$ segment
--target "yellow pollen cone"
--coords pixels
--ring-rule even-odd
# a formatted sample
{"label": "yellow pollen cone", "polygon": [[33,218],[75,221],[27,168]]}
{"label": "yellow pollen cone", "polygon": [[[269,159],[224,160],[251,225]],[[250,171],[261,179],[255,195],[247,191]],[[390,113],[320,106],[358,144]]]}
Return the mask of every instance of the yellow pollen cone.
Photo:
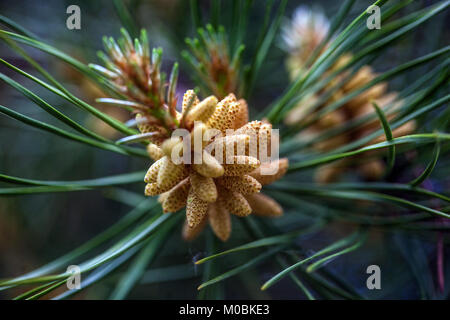
{"label": "yellow pollen cone", "polygon": [[277,217],[283,215],[283,210],[281,206],[277,202],[271,198],[261,193],[256,193],[258,194],[244,195],[249,204],[252,209],[252,214],[269,217]]}
{"label": "yellow pollen cone", "polygon": [[248,106],[246,100],[242,99],[241,98],[238,102],[239,104],[239,108],[233,123],[233,129],[237,129],[243,126],[248,123],[249,117],[248,110]]}
{"label": "yellow pollen cone", "polygon": [[219,201],[218,205],[223,206],[228,212],[237,216],[244,217],[249,215],[252,211],[250,206],[247,201],[242,194],[232,191],[228,191],[222,188],[219,193],[220,194]]}
{"label": "yellow pollen cone", "polygon": [[[289,163],[287,158],[283,158],[269,163],[264,163],[257,169],[249,174],[257,180],[263,185],[266,185],[278,180],[285,174],[288,168]],[[274,174],[264,174],[264,172],[269,172],[273,171],[272,168],[276,168],[278,165],[278,168]]]}
{"label": "yellow pollen cone", "polygon": [[219,102],[216,107],[214,112],[209,119],[207,123],[208,127],[214,128],[223,132],[227,129],[230,129],[236,116],[237,110],[239,109],[239,105],[233,106],[234,113],[231,117],[229,114],[229,108],[231,103],[236,103],[236,98],[234,94],[230,94]]}
{"label": "yellow pollen cone", "polygon": [[316,123],[317,127],[321,129],[327,129],[332,128],[336,126],[338,126],[346,122],[346,116],[344,111],[339,109],[325,115],[319,119]]}
{"label": "yellow pollen cone", "polygon": [[149,183],[153,183],[157,182],[157,179],[158,173],[162,164],[165,161],[162,159],[160,159],[151,165],[146,174],[144,178],[144,182]]}
{"label": "yellow pollen cone", "polygon": [[210,203],[216,201],[218,195],[216,186],[212,178],[203,176],[193,171],[190,175],[190,181],[193,189],[196,195],[202,200]]}
{"label": "yellow pollen cone", "polygon": [[257,159],[253,157],[247,156],[234,156],[234,160],[232,164],[225,164],[223,165],[224,169],[224,176],[240,176],[244,174],[247,174],[257,169],[260,165],[260,161]]}
{"label": "yellow pollen cone", "polygon": [[195,106],[191,108],[189,112],[187,114],[185,119],[187,124],[188,123],[192,123],[195,121],[200,121],[205,122],[211,117],[215,110],[218,102],[217,98],[214,96],[210,96],[203,100]]}
{"label": "yellow pollen cone", "polygon": [[187,241],[191,241],[195,239],[201,232],[204,228],[205,227],[208,220],[206,216],[205,214],[205,216],[202,220],[197,226],[193,228],[189,227],[188,223],[186,218],[184,223],[182,233],[183,239]]}
{"label": "yellow pollen cone", "polygon": [[167,189],[165,190],[159,187],[158,187],[157,183],[148,183],[145,188],[145,195],[148,196],[154,196],[158,195],[167,191]]}
{"label": "yellow pollen cone", "polygon": [[234,135],[222,137],[217,139],[205,148],[208,150],[214,151],[214,154],[222,149],[223,155],[222,162],[227,163],[232,162],[233,156],[245,155],[249,155],[249,151],[250,137],[249,135],[241,134],[237,134],[239,135]]}
{"label": "yellow pollen cone", "polygon": [[164,156],[164,153],[161,148],[159,148],[156,144],[152,143],[149,143],[147,146],[147,152],[150,158],[156,161],[160,159]]}
{"label": "yellow pollen cone", "polygon": [[268,154],[266,155],[270,156],[271,152],[271,135],[272,125],[269,123],[263,123],[258,133],[258,153]]}
{"label": "yellow pollen cone", "polygon": [[210,154],[206,151],[204,150],[202,154],[202,163],[200,164],[193,164],[192,166],[195,171],[201,175],[205,177],[209,177],[214,178],[222,176],[224,173],[224,169],[222,165]]}
{"label": "yellow pollen cone", "polygon": [[192,90],[187,90],[183,97],[182,108],[182,114],[184,114],[186,110],[188,104],[192,96],[193,98],[194,96],[194,101],[191,107],[192,108],[196,106],[199,102],[199,101],[194,91]]}
{"label": "yellow pollen cone", "polygon": [[260,129],[262,124],[262,122],[258,120],[254,120],[256,121],[252,121],[238,128],[234,133],[234,135],[242,134],[246,134],[250,135],[253,134],[258,135]]}
{"label": "yellow pollen cone", "polygon": [[171,192],[169,191],[167,192],[165,192],[159,195],[157,201],[158,199],[158,202],[162,205],[167,197],[169,192]]}
{"label": "yellow pollen cone", "polygon": [[137,126],[140,132],[142,133],[146,133],[155,132],[160,133],[160,135],[156,135],[148,138],[149,141],[158,145],[163,141],[166,134],[166,130],[162,127],[157,125],[151,124],[147,122],[143,122],[144,116],[141,114],[137,114],[135,118],[137,122]]}
{"label": "yellow pollen cone", "polygon": [[209,222],[213,231],[219,239],[223,241],[227,241],[231,233],[231,217],[229,213],[222,207],[215,204],[211,204],[208,210],[208,214]]}
{"label": "yellow pollen cone", "polygon": [[372,100],[374,100],[380,97],[384,94],[387,89],[388,84],[386,83],[380,83],[373,86],[369,89],[363,92],[359,95],[351,100],[347,102],[346,107],[351,111],[356,110],[363,105]]}
{"label": "yellow pollen cone", "polygon": [[178,155],[182,155],[182,142],[183,143],[179,137],[171,137],[163,142],[161,146],[161,148],[165,155],[169,157],[170,158],[172,154],[172,150],[175,148],[176,148],[181,151]]}
{"label": "yellow pollen cone", "polygon": [[248,175],[241,176],[224,176],[216,180],[222,186],[226,188],[231,191],[235,191],[245,195],[248,194],[258,193],[261,190],[262,186],[256,179]]}
{"label": "yellow pollen cone", "polygon": [[170,190],[174,186],[182,180],[187,177],[188,171],[184,165],[180,164],[181,165],[176,165],[166,156],[161,159],[163,161],[159,170],[157,180],[157,184],[160,189],[164,190],[163,192]]}
{"label": "yellow pollen cone", "polygon": [[191,145],[191,149],[195,149],[196,148],[195,141],[200,141],[203,150],[204,146],[208,143],[208,141],[204,140],[204,135],[208,128],[207,127],[204,123],[200,122],[201,123],[196,122],[190,134]]}
{"label": "yellow pollen cone", "polygon": [[367,179],[374,180],[379,179],[384,173],[386,169],[383,161],[379,159],[374,159],[367,162],[360,164],[358,168],[359,172]]}
{"label": "yellow pollen cone", "polygon": [[346,91],[350,91],[358,88],[372,80],[373,80],[374,76],[372,69],[370,66],[362,66],[357,72],[345,85],[344,83],[343,89]]}
{"label": "yellow pollen cone", "polygon": [[186,209],[186,217],[190,228],[194,228],[199,225],[202,220],[206,214],[208,207],[208,202],[202,200],[197,196],[192,187],[191,187],[187,198]]}
{"label": "yellow pollen cone", "polygon": [[163,211],[167,213],[168,212],[175,212],[181,209],[186,206],[186,203],[190,187],[189,178],[186,178],[165,194],[162,204]]}
{"label": "yellow pollen cone", "polygon": [[341,160],[341,161],[334,162],[326,165],[322,166],[316,170],[314,178],[319,184],[326,184],[338,180],[341,175],[345,170],[346,166],[346,162]]}
{"label": "yellow pollen cone", "polygon": [[224,115],[223,122],[224,127],[225,128],[221,129],[224,133],[227,129],[234,129],[235,127],[236,120],[239,114],[241,107],[239,102],[231,102],[228,107]]}

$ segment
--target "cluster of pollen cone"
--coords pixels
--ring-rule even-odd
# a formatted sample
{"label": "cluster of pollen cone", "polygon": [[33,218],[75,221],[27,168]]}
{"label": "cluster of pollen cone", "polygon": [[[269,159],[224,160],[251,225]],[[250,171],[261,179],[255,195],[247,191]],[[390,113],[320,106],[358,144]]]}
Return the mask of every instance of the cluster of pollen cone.
{"label": "cluster of pollen cone", "polygon": [[[125,96],[127,100],[108,99],[102,102],[125,105],[131,107],[136,115],[135,122],[141,133],[130,138],[149,141],[147,149],[149,156],[154,160],[145,177],[146,186],[145,194],[149,196],[159,195],[159,199],[165,212],[175,212],[186,207],[186,221],[183,232],[184,239],[193,239],[208,222],[217,236],[224,241],[229,238],[231,231],[231,214],[242,217],[252,214],[271,217],[281,216],[283,210],[273,199],[260,193],[262,186],[271,183],[284,175],[288,166],[288,159],[279,159],[271,162],[270,157],[262,156],[269,151],[272,131],[271,124],[263,121],[249,121],[246,100],[237,100],[233,94],[229,94],[219,102],[215,96],[211,96],[200,102],[193,90],[187,91],[183,97],[182,112],[177,111],[176,87],[178,75],[178,64],[174,64],[168,83],[161,72],[162,48],[155,48],[151,51],[145,30],[141,31],[140,38],[133,41],[125,29],[121,29],[122,37],[117,40],[105,37],[104,41],[106,53],[99,53],[100,58],[106,67],[93,64],[89,65],[105,78],[108,84]],[[186,134],[181,138],[174,137],[174,133],[181,128]],[[193,142],[186,148],[186,140]],[[187,154],[189,161],[185,161]]]}
{"label": "cluster of pollen cone", "polygon": [[[366,136],[381,128],[381,124],[375,115],[374,102],[383,110],[389,120],[393,119],[402,103],[395,92],[388,92],[388,85],[385,81],[374,85],[348,101],[340,107],[324,115],[298,135],[298,139],[311,139],[329,130],[337,128],[350,121],[356,121],[365,117],[372,115],[372,119],[353,129],[315,143],[314,148],[319,151],[329,151],[348,144]],[[295,14],[291,24],[284,29],[284,38],[290,54],[287,61],[288,70],[293,80],[301,73],[307,71],[306,63],[310,55],[325,38],[328,32],[329,24],[325,16],[320,12],[316,12],[305,7],[300,7]],[[294,125],[305,122],[314,117],[314,112],[311,108],[318,103],[320,96],[328,91],[333,92],[327,101],[317,108],[316,111],[337,101],[368,84],[378,76],[369,65],[365,65],[352,74],[348,71],[340,72],[327,86],[317,93],[301,101],[285,118],[285,124]],[[342,160],[319,168],[316,174],[316,181],[326,183],[338,180],[342,173],[349,169],[354,169],[367,179],[377,179],[385,172],[384,163],[376,151],[356,159]],[[393,130],[393,136],[397,137],[409,134],[415,130],[416,125],[413,120]],[[352,58],[352,54],[348,53],[338,58],[327,74],[337,70],[346,65]],[[369,144],[385,141],[384,133],[372,140]],[[340,82],[344,84],[335,89]],[[327,50],[326,44],[321,51]]]}
{"label": "cluster of pollen cone", "polygon": [[[171,137],[161,139],[162,135],[156,135],[147,148],[150,157],[154,160],[145,177],[146,186],[145,191],[146,196],[158,196],[164,212],[175,212],[186,207],[186,219],[182,235],[187,241],[195,238],[208,222],[216,236],[225,242],[229,237],[231,232],[231,215],[242,217],[252,214],[270,217],[276,217],[282,215],[282,209],[279,204],[269,197],[260,193],[262,186],[274,182],[284,175],[288,166],[288,159],[269,161],[261,159],[256,149],[270,150],[272,124],[262,121],[248,122],[248,110],[245,100],[237,100],[232,93],[219,102],[215,96],[211,96],[201,101],[191,89],[184,94],[182,112],[175,115],[181,127],[188,130],[190,136],[184,139]],[[143,115],[137,114],[138,129],[143,133],[155,132],[159,128],[142,121]],[[197,137],[201,137],[200,148],[194,148]],[[185,139],[191,141],[190,148],[186,148]],[[183,160],[189,152],[189,163]],[[219,155],[217,150],[224,153]]]}

